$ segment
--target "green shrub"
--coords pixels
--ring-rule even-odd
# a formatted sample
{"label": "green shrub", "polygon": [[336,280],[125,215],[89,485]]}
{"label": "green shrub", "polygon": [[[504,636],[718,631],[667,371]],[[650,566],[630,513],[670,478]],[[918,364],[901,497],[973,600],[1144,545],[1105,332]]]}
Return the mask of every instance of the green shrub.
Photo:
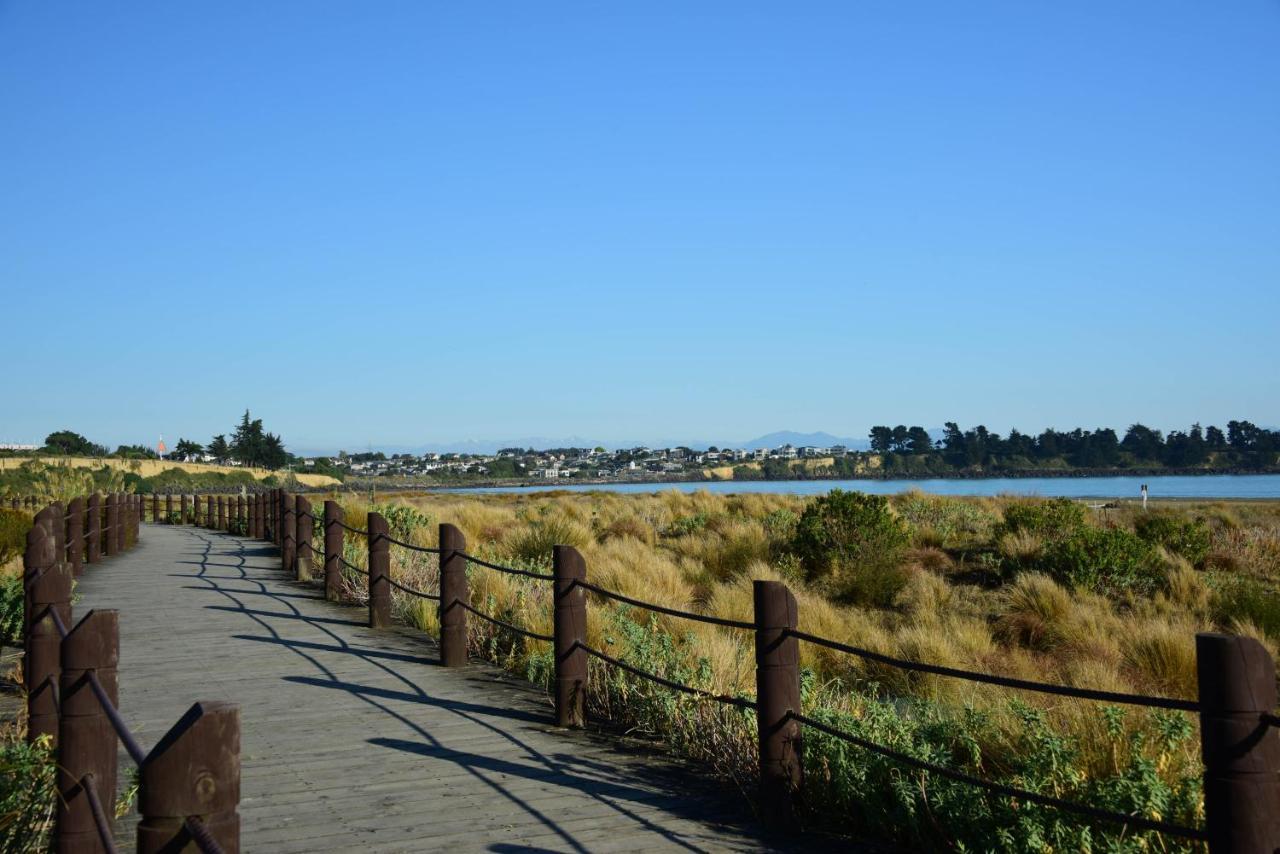
{"label": "green shrub", "polygon": [[583,526],[559,516],[552,515],[532,521],[509,539],[506,544],[506,550],[510,556],[540,566],[549,565],[552,558],[552,550],[555,545],[570,545],[582,549],[591,539],[590,531]]}
{"label": "green shrub", "polygon": [[51,828],[55,801],[55,764],[48,736],[43,736],[35,745],[29,745],[16,729],[11,727],[5,731],[0,747],[0,852],[39,852],[48,850],[48,836]]}
{"label": "green shrub", "polygon": [[[1126,734],[1123,711],[1112,707],[1099,709],[1100,725],[1116,754],[1133,757],[1117,770],[1097,776],[1084,772],[1080,742],[1049,725],[1043,712],[1012,701],[1009,706],[1021,725],[1010,738],[1001,735],[991,718],[972,709],[952,710],[923,700],[881,699],[871,695],[840,696],[828,687],[820,692],[805,690],[806,714],[835,728],[919,759],[1003,784],[1109,810],[1194,826],[1198,824],[1199,778],[1194,772],[1164,776],[1157,773],[1193,734],[1191,723],[1180,713],[1153,713],[1150,725]],[[873,838],[885,838],[910,850],[941,850],[1019,852],[1076,851],[1146,852],[1189,849],[1184,841],[1081,818],[1058,810],[997,795],[971,785],[920,771],[812,728],[805,730],[806,811],[814,824],[826,824]],[[1007,742],[998,756],[987,756],[980,745]]]}
{"label": "green shrub", "polygon": [[988,537],[995,522],[994,517],[980,506],[971,501],[929,495],[917,492],[910,492],[897,498],[894,504],[897,511],[910,527],[920,532],[933,532],[947,546],[962,540],[980,540]]}
{"label": "green shrub", "polygon": [[1042,559],[1042,568],[1059,582],[1091,589],[1098,592],[1112,595],[1128,591],[1141,594],[1153,594],[1164,580],[1165,570],[1158,554],[1152,545],[1126,530],[1115,528],[1102,529],[1082,526],[1069,536],[1049,543]]}
{"label": "green shrub", "polygon": [[1211,543],[1211,533],[1205,522],[1199,519],[1181,519],[1170,513],[1151,513],[1139,517],[1134,524],[1136,534],[1146,542],[1164,547],[1169,551],[1180,555],[1194,565],[1202,566],[1208,554]]}
{"label": "green shrub", "polygon": [[668,537],[679,537],[699,532],[706,528],[708,517],[706,513],[697,513],[690,516],[683,516],[676,519],[663,529],[662,535]]}
{"label": "green shrub", "polygon": [[1259,582],[1246,576],[1231,575],[1222,579],[1214,600],[1215,618],[1220,625],[1229,626],[1233,620],[1245,620],[1254,624],[1271,638],[1280,639],[1280,595],[1267,589]]}
{"label": "green shrub", "polygon": [[23,511],[5,508],[0,510],[0,567],[25,552],[27,534],[32,524],[32,515]]}
{"label": "green shrub", "polygon": [[18,645],[21,641],[24,618],[24,593],[23,576],[19,574],[0,578],[0,644]]}
{"label": "green shrub", "polygon": [[1055,498],[1047,500],[1028,500],[1012,504],[1005,509],[1002,533],[1028,532],[1046,539],[1061,539],[1070,536],[1085,526],[1085,506],[1067,498]]}
{"label": "green shrub", "polygon": [[905,526],[892,512],[885,497],[835,489],[824,496],[820,496],[807,506],[797,524],[790,548],[803,562],[809,580],[828,590],[836,598],[852,603],[887,607],[906,582],[906,575],[901,566],[901,558],[909,539]]}

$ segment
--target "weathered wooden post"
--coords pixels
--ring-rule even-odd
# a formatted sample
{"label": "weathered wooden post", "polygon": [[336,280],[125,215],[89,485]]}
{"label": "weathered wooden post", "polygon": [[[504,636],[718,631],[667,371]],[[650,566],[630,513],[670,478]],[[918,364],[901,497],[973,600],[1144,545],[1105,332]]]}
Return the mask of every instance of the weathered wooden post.
{"label": "weathered wooden post", "polygon": [[466,548],[466,541],[461,531],[451,524],[443,523],[439,525],[440,594],[441,598],[439,605],[441,663],[447,667],[460,667],[468,664],[466,616],[468,612],[458,603],[469,604],[469,593],[466,572],[466,560],[462,555]]}
{"label": "weathered wooden post", "polygon": [[216,528],[223,531],[227,530],[226,521],[226,502],[225,497],[220,495],[216,499],[217,507]]}
{"label": "weathered wooden post", "polygon": [[247,526],[246,505],[246,501],[244,495],[237,495],[235,505],[235,520],[239,525],[243,525],[243,528],[239,528],[238,533],[241,535],[246,535],[248,530]]}
{"label": "weathered wooden post", "polygon": [[301,580],[310,579],[312,558],[312,542],[314,523],[310,501],[302,495],[295,495],[294,500],[294,508],[296,523],[295,543],[297,552],[296,561],[296,579]]}
{"label": "weathered wooden post", "polygon": [[94,563],[100,560],[102,556],[101,525],[102,516],[101,495],[94,493],[89,496],[87,503],[87,532],[86,536],[87,542],[86,558],[88,563]]}
{"label": "weathered wooden post", "polygon": [[390,575],[390,557],[389,526],[385,518],[379,513],[369,512],[367,518],[368,556],[367,560],[368,574],[369,626],[376,628],[385,628],[391,625],[390,606],[391,602],[390,587],[388,579]]}
{"label": "weathered wooden post", "polygon": [[55,611],[65,627],[71,625],[71,575],[58,559],[57,540],[53,533],[53,525],[62,526],[61,511],[56,506],[40,511],[28,533],[24,561],[24,681],[27,694],[28,724],[27,740],[31,742],[46,734],[56,743],[58,728],[57,692],[60,670],[60,653],[61,637],[53,618]]}
{"label": "weathered wooden post", "polygon": [[151,496],[151,503],[152,523],[155,524],[160,522],[160,510],[159,497],[158,493],[153,492]]}
{"label": "weathered wooden post", "polygon": [[117,766],[117,747],[116,734],[86,675],[93,672],[113,704],[118,704],[117,674],[118,652],[118,616],[115,610],[95,610],[86,615],[68,634],[61,644],[60,713],[57,783],[59,793],[55,835],[57,852],[103,852],[85,787],[92,784],[107,817],[113,816],[115,811]]}
{"label": "weathered wooden post", "polygon": [[1202,632],[1196,638],[1205,810],[1210,854],[1238,854],[1275,851],[1280,848],[1280,735],[1262,719],[1277,706],[1277,683],[1274,663],[1264,646],[1254,638]]}
{"label": "weathered wooden post", "polygon": [[[114,540],[114,547],[113,554],[119,554],[125,551],[126,543],[126,535],[127,511],[125,507],[125,496],[119,493],[114,496],[114,504],[109,506],[109,522]],[[114,518],[110,514],[110,507],[114,507]]]}
{"label": "weathered wooden post", "polygon": [[788,588],[780,582],[758,580],[753,582],[757,684],[757,709],[762,817],[767,828],[778,832],[797,828],[796,799],[802,784],[801,745],[800,725],[790,715],[800,712],[799,646],[796,638],[789,633],[798,627],[797,601]]}
{"label": "weathered wooden post", "polygon": [[141,818],[137,828],[137,853],[142,854],[163,854],[197,849],[186,822],[189,817],[197,818],[220,848],[228,854],[240,852],[240,821],[237,811],[240,795],[240,717],[238,704],[202,700],[193,705],[148,754],[141,767],[138,807]]}
{"label": "weathered wooden post", "polygon": [[264,539],[264,528],[263,515],[262,511],[264,506],[262,493],[254,493],[250,498],[250,536],[255,539]]}
{"label": "weathered wooden post", "polygon": [[103,500],[105,521],[101,533],[100,540],[101,552],[104,557],[116,554],[115,531],[115,525],[118,520],[118,509],[115,503],[115,495],[110,493],[105,495]]}
{"label": "weathered wooden post", "polygon": [[283,549],[285,544],[286,524],[285,514],[286,515],[285,503],[288,497],[283,488],[278,488],[273,491],[274,500],[272,504],[272,535],[276,545]]}
{"label": "weathered wooden post", "polygon": [[280,509],[281,513],[280,518],[281,522],[279,526],[281,551],[281,568],[292,574],[296,572],[297,551],[295,506],[294,497],[290,494],[286,493],[281,496]]}
{"label": "weathered wooden post", "polygon": [[84,511],[85,501],[83,497],[75,497],[67,504],[66,528],[67,558],[73,577],[77,577],[83,574],[83,567],[85,551],[85,522]]}
{"label": "weathered wooden post", "polygon": [[585,723],[585,700],[588,676],[588,655],[581,646],[586,640],[587,622],[585,590],[577,583],[586,579],[586,565],[582,555],[572,546],[555,545],[553,551],[554,597],[554,612],[555,702],[557,727],[582,727]]}
{"label": "weathered wooden post", "polygon": [[337,501],[327,500],[324,503],[324,586],[326,599],[333,601],[337,599],[340,582],[340,566],[339,557],[343,554],[344,532],[341,526],[345,515]]}

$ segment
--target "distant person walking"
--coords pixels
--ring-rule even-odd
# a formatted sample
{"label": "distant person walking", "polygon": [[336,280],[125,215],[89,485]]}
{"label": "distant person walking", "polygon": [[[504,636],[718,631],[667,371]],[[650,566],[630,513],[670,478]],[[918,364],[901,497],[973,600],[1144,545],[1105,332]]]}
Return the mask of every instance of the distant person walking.
{"label": "distant person walking", "polygon": [[1148,485],[1144,483],[1140,487],[1140,493],[1144,512],[1147,508],[1148,494]]}

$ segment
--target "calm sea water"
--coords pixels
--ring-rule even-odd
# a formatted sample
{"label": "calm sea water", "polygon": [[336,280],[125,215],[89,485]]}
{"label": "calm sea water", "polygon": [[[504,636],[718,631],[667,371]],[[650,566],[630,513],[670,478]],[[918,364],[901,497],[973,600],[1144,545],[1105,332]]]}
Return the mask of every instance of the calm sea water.
{"label": "calm sea water", "polygon": [[715,493],[758,493],[821,494],[835,488],[881,494],[894,494],[914,489],[939,495],[988,496],[1003,494],[1082,498],[1139,498],[1140,484],[1147,483],[1151,498],[1197,498],[1280,499],[1280,474],[1228,475],[1121,477],[1002,478],[982,479],[767,481],[680,482],[676,483],[635,483],[475,488],[454,490],[461,492],[501,493],[536,492],[554,490],[641,493],[672,489],[687,492],[706,490]]}

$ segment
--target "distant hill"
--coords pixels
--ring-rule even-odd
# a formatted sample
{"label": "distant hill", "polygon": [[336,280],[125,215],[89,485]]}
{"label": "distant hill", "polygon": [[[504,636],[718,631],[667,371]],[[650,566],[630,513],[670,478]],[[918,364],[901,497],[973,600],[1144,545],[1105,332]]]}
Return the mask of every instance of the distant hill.
{"label": "distant hill", "polygon": [[866,450],[869,446],[869,440],[865,438],[860,439],[836,436],[825,432],[802,433],[793,431],[778,431],[752,439],[740,444],[741,447],[752,448],[773,448],[788,444],[797,447],[805,446],[828,447],[835,445],[844,445],[851,449]]}

